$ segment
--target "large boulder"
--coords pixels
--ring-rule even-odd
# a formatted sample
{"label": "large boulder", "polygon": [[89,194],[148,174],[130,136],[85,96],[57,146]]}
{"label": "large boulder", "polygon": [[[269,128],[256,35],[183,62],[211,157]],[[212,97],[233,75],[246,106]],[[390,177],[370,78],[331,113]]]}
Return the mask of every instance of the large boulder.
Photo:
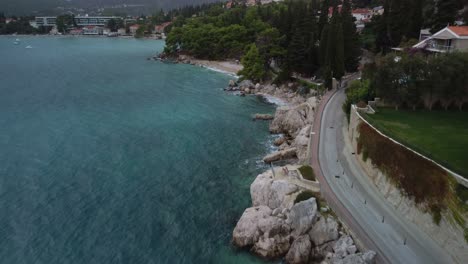
{"label": "large boulder", "polygon": [[303,236],[298,237],[293,243],[287,254],[285,259],[286,263],[293,264],[307,264],[309,261],[309,257],[312,245],[307,235],[303,235]]}
{"label": "large boulder", "polygon": [[311,240],[314,244],[315,246],[319,246],[328,242],[336,240],[339,236],[338,229],[338,223],[331,217],[324,217],[322,216],[314,225],[310,231],[309,234]]}
{"label": "large boulder", "polygon": [[247,208],[244,212],[237,224],[233,232],[233,244],[238,247],[245,247],[252,246],[259,238],[261,234],[258,226],[261,219],[265,218],[270,217],[271,213],[271,209],[266,206],[255,207]]}
{"label": "large boulder", "polygon": [[310,136],[311,125],[307,125],[301,129],[298,134],[294,140],[292,144],[297,150],[297,157],[298,157],[300,161],[304,161],[308,159],[307,155],[308,147]]}
{"label": "large boulder", "polygon": [[275,138],[274,145],[276,146],[280,146],[286,142],[288,140],[283,136],[280,137],[276,139]]}
{"label": "large boulder", "polygon": [[236,82],[235,81],[231,79],[229,82],[229,87],[232,87],[236,86]]}
{"label": "large boulder", "polygon": [[276,161],[295,158],[297,157],[297,148],[293,148],[295,147],[291,148],[287,148],[280,151],[272,152],[274,153],[269,154],[263,158],[263,161],[266,163],[270,163]]}
{"label": "large boulder", "polygon": [[354,245],[354,242],[352,238],[348,235],[341,237],[335,244],[333,248],[334,253],[337,258],[343,258],[347,256],[348,254],[348,248]]}
{"label": "large boulder", "polygon": [[285,197],[294,193],[298,191],[299,189],[296,185],[288,182],[289,181],[283,180],[272,181],[274,182],[271,185],[269,198],[268,202],[268,206],[273,209],[281,207],[282,208],[288,208],[287,199],[285,199]]}
{"label": "large boulder", "polygon": [[245,80],[241,81],[238,85],[238,86],[241,90],[245,90],[247,88],[253,88],[255,87],[252,81],[248,80]]}
{"label": "large boulder", "polygon": [[273,178],[272,174],[270,170],[268,170],[263,173],[258,175],[250,187],[250,193],[252,201],[252,205],[254,206],[258,206],[262,205],[264,206],[268,206],[268,202],[270,197],[271,187],[271,186],[273,182]]}
{"label": "large boulder", "polygon": [[289,208],[292,206],[293,200],[289,199],[293,193],[299,191],[299,188],[295,185],[285,180],[274,180],[270,171],[265,172],[265,173],[258,175],[254,182],[250,185],[250,190],[252,201],[253,206],[267,206],[271,209],[282,208]]}
{"label": "large boulder", "polygon": [[258,225],[261,235],[258,241],[253,245],[252,251],[256,254],[262,257],[267,259],[271,259],[278,258],[284,256],[288,251],[290,247],[290,227],[286,224],[284,220],[278,217],[271,216],[266,218],[259,220]]}
{"label": "large boulder", "polygon": [[287,220],[290,222],[292,231],[291,236],[295,238],[307,233],[312,227],[316,219],[317,213],[317,206],[316,199],[312,197],[308,200],[302,201],[296,204],[291,208],[289,216]]}
{"label": "large boulder", "polygon": [[275,114],[275,117],[270,125],[270,132],[275,133],[284,133],[295,136],[300,129],[306,125],[308,109],[306,104],[302,104],[295,106],[286,106],[278,107]]}
{"label": "large boulder", "polygon": [[375,263],[375,259],[376,253],[373,251],[366,251],[365,253],[361,253],[353,254],[347,256],[341,259],[336,257],[332,257],[332,263],[335,264],[373,264]]}

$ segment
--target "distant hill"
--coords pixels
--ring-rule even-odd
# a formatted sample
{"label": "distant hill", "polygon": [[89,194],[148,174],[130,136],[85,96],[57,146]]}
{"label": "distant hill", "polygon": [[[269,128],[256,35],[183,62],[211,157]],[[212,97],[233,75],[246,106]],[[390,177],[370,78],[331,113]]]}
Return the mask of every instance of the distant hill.
{"label": "distant hill", "polygon": [[158,8],[170,9],[183,6],[214,2],[221,2],[218,0],[0,0],[0,12],[3,12],[9,15],[22,15],[31,14],[36,11],[43,11],[52,10],[57,7],[93,8],[102,7],[109,7],[109,6],[126,4],[127,5],[144,5],[147,7],[146,11],[149,12]]}

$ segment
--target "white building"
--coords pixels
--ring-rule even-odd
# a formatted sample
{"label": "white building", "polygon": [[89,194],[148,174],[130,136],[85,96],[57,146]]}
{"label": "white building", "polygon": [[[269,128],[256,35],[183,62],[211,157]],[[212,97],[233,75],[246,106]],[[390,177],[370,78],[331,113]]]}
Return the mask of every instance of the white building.
{"label": "white building", "polygon": [[76,25],[79,26],[106,26],[109,20],[113,19],[117,20],[121,19],[120,17],[110,16],[76,16],[74,19]]}
{"label": "white building", "polygon": [[464,52],[468,51],[468,26],[449,26],[432,35],[428,37],[421,41],[417,44],[412,47],[415,48],[423,48],[429,51],[440,53],[443,53],[455,51],[460,51]]}
{"label": "white building", "polygon": [[83,34],[86,35],[103,35],[103,30],[105,30],[101,27],[95,26],[85,26],[87,27],[83,27]]}
{"label": "white building", "polygon": [[367,9],[354,9],[356,10],[352,10],[352,14],[354,18],[355,18],[357,22],[364,21],[362,22],[366,22],[372,18],[373,13],[371,10]]}
{"label": "white building", "polygon": [[56,24],[56,17],[36,17],[35,20],[35,22],[38,27],[43,26],[55,26]]}

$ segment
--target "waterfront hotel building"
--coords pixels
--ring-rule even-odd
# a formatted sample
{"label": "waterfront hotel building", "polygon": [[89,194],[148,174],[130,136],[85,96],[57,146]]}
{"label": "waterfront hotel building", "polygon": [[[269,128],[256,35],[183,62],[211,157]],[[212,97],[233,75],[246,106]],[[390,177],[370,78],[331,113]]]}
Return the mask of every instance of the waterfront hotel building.
{"label": "waterfront hotel building", "polygon": [[[119,17],[109,16],[75,16],[74,19],[75,24],[80,27],[93,26],[105,26],[110,19],[123,19]],[[56,21],[57,17],[36,17],[35,20],[37,26],[56,26]]]}

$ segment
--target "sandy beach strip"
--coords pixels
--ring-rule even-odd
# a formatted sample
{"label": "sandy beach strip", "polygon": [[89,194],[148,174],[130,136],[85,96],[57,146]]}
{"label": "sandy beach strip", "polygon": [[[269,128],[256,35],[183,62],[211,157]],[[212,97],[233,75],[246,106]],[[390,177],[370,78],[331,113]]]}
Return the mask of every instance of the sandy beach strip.
{"label": "sandy beach strip", "polygon": [[191,59],[190,62],[203,67],[204,67],[218,71],[227,73],[236,76],[239,71],[243,69],[243,67],[241,64],[234,61],[215,61],[205,60]]}

